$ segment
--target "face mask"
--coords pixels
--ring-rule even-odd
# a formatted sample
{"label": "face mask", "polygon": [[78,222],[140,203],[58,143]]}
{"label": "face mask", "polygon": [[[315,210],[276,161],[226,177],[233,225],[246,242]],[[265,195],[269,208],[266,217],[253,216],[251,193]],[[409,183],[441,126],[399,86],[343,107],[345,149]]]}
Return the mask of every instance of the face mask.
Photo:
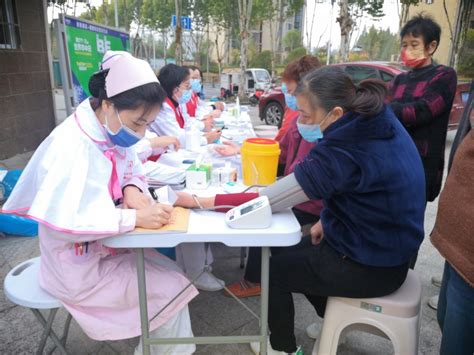
{"label": "face mask", "polygon": [[105,115],[106,125],[105,123],[106,133],[113,144],[123,147],[129,147],[135,144],[143,138],[135,132],[123,124],[118,111],[116,111],[117,116],[121,125],[117,133],[113,133],[108,126],[107,115]]}
{"label": "face mask", "polygon": [[184,90],[184,91],[181,97],[178,98],[178,103],[181,104],[185,104],[191,100],[192,94],[191,90]]}
{"label": "face mask", "polygon": [[298,109],[296,98],[296,97],[288,93],[288,91],[286,83],[283,83],[281,87],[281,89],[285,97],[285,100],[287,107],[295,111],[299,110]]}
{"label": "face mask", "polygon": [[201,81],[198,79],[192,79],[191,82],[191,88],[195,93],[199,93],[201,90]]}
{"label": "face mask", "polygon": [[412,49],[411,51],[404,48],[401,52],[401,60],[405,66],[409,67],[410,68],[418,68],[423,66],[429,59],[429,56],[428,58],[424,56],[424,53],[422,49],[413,51]]}
{"label": "face mask", "polygon": [[297,111],[298,109],[296,98],[296,97],[290,94],[284,94],[285,96],[285,101],[287,106],[292,110]]}
{"label": "face mask", "polygon": [[321,130],[321,124],[323,124],[329,116],[331,112],[329,112],[323,120],[318,124],[304,124],[300,123],[300,118],[298,118],[297,123],[297,128],[303,139],[311,143],[315,142],[318,140],[323,138],[323,133]]}

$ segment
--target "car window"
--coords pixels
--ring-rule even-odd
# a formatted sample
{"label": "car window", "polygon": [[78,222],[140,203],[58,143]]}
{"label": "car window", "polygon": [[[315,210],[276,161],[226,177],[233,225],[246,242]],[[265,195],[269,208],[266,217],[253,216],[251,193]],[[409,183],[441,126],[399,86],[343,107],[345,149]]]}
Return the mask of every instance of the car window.
{"label": "car window", "polygon": [[255,73],[256,80],[259,82],[267,82],[271,81],[271,79],[267,71],[261,70],[256,70]]}
{"label": "car window", "polygon": [[465,91],[467,92],[461,92],[461,95],[462,103],[466,104],[468,100],[469,96],[469,92]]}
{"label": "car window", "polygon": [[349,74],[355,83],[357,83],[363,80],[368,79],[376,79],[378,78],[376,69],[368,67],[358,66],[347,66],[345,70],[347,74]]}
{"label": "car window", "polygon": [[381,78],[384,82],[388,82],[392,81],[392,80],[394,76],[394,75],[391,74],[387,72],[380,70],[380,74]]}

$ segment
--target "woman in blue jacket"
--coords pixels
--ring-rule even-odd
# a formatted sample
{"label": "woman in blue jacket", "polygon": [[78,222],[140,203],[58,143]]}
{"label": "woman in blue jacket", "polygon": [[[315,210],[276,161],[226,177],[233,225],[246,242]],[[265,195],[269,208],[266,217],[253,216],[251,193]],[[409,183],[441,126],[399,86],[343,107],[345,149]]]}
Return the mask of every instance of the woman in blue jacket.
{"label": "woman in blue jacket", "polygon": [[[311,199],[323,200],[324,207],[319,222],[311,228],[311,247],[302,242],[302,248],[272,256],[270,266],[269,322],[271,347],[275,350],[291,353],[297,350],[294,333],[294,309],[292,292],[303,293],[315,308],[319,316],[324,317],[327,297],[332,296],[360,298],[385,296],[397,290],[406,278],[409,260],[417,251],[424,237],[425,181],[422,163],[413,141],[390,109],[383,104],[387,89],[382,81],[370,80],[362,82],[356,87],[349,76],[338,67],[324,67],[308,73],[299,83],[296,93],[300,116],[297,122],[299,131],[304,139],[311,142],[318,141],[307,157],[296,166],[294,173],[266,188],[260,193],[269,196],[273,212]],[[230,203],[231,198],[218,196],[214,198],[201,198],[197,201],[204,207]],[[179,204],[192,206],[192,199],[181,194]],[[282,195],[290,189],[289,203],[282,202]],[[256,344],[252,344],[253,351],[258,351]],[[295,194],[294,186],[301,190]]]}

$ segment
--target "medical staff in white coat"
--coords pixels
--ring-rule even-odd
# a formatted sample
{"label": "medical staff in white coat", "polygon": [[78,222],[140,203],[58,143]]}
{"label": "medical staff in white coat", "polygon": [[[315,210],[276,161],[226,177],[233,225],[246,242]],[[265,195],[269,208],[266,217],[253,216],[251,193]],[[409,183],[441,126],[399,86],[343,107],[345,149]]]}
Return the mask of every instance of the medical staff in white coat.
{"label": "medical staff in white coat", "polygon": [[[101,70],[90,78],[89,87],[93,97],[87,99],[41,143],[26,167],[11,195],[3,207],[2,213],[20,214],[39,222],[39,241],[41,253],[39,276],[40,286],[60,301],[90,338],[101,341],[132,338],[141,335],[141,328],[136,265],[136,254],[130,250],[112,250],[102,245],[101,240],[108,236],[125,233],[137,227],[159,228],[169,222],[172,207],[152,202],[143,175],[142,166],[132,146],[143,137],[147,124],[154,120],[166,95],[148,63],[133,57],[129,53],[108,51],[104,57]],[[193,337],[187,303],[199,293],[193,286],[180,293],[189,282],[174,262],[153,250],[147,250],[146,255],[148,314],[153,316],[177,296],[175,300],[150,322],[151,338]],[[192,354],[196,346],[189,345],[152,345],[152,354]],[[142,349],[140,343],[134,354],[140,354]]]}
{"label": "medical staff in white coat", "polygon": [[[179,138],[182,147],[184,144],[184,134],[185,118],[180,108],[180,104],[185,104],[191,96],[189,73],[188,69],[172,64],[168,64],[161,69],[158,78],[162,86],[166,92],[167,96],[162,108],[154,121],[149,125],[149,129],[161,136],[174,136]],[[213,257],[210,248],[207,248],[204,243],[184,243],[177,246],[176,251],[177,263],[182,267],[185,272],[187,277],[195,281],[195,285],[198,289],[208,291],[218,291],[223,289],[224,281],[216,278],[212,275],[208,273],[204,273],[199,277],[206,264],[211,265],[213,261]],[[210,131],[203,134],[201,144],[204,145],[215,141],[220,138],[220,132]]]}
{"label": "medical staff in white coat", "polygon": [[[154,122],[150,124],[149,129],[160,136],[173,136],[178,137],[182,146],[185,146],[185,133],[186,117],[183,113],[182,106],[186,104],[192,97],[192,91],[190,87],[189,71],[185,68],[172,64],[168,64],[161,69],[159,73],[158,78],[167,94],[167,97],[160,112],[157,116]],[[205,126],[198,126],[203,131],[200,143],[203,145],[214,142],[220,138],[220,132],[216,131],[212,131],[212,122],[206,123]],[[202,123],[198,121],[198,125]]]}
{"label": "medical staff in white coat", "polygon": [[200,70],[197,66],[187,66],[190,76],[190,85],[192,92],[191,98],[185,105],[181,105],[184,115],[202,121],[204,126],[208,121],[213,122],[213,118],[219,118],[226,105],[222,102],[207,103],[203,100],[200,99],[199,94],[202,89],[202,74]]}

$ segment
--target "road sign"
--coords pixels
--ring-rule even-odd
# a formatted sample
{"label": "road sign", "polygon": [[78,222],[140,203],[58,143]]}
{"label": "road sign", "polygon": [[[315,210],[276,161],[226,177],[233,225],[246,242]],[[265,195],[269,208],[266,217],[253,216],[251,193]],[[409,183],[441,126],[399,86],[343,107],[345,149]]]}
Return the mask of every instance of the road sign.
{"label": "road sign", "polygon": [[[181,25],[182,29],[187,30],[191,30],[192,26],[191,23],[191,18],[186,16],[181,16]],[[172,15],[172,27],[176,27],[176,15]]]}

